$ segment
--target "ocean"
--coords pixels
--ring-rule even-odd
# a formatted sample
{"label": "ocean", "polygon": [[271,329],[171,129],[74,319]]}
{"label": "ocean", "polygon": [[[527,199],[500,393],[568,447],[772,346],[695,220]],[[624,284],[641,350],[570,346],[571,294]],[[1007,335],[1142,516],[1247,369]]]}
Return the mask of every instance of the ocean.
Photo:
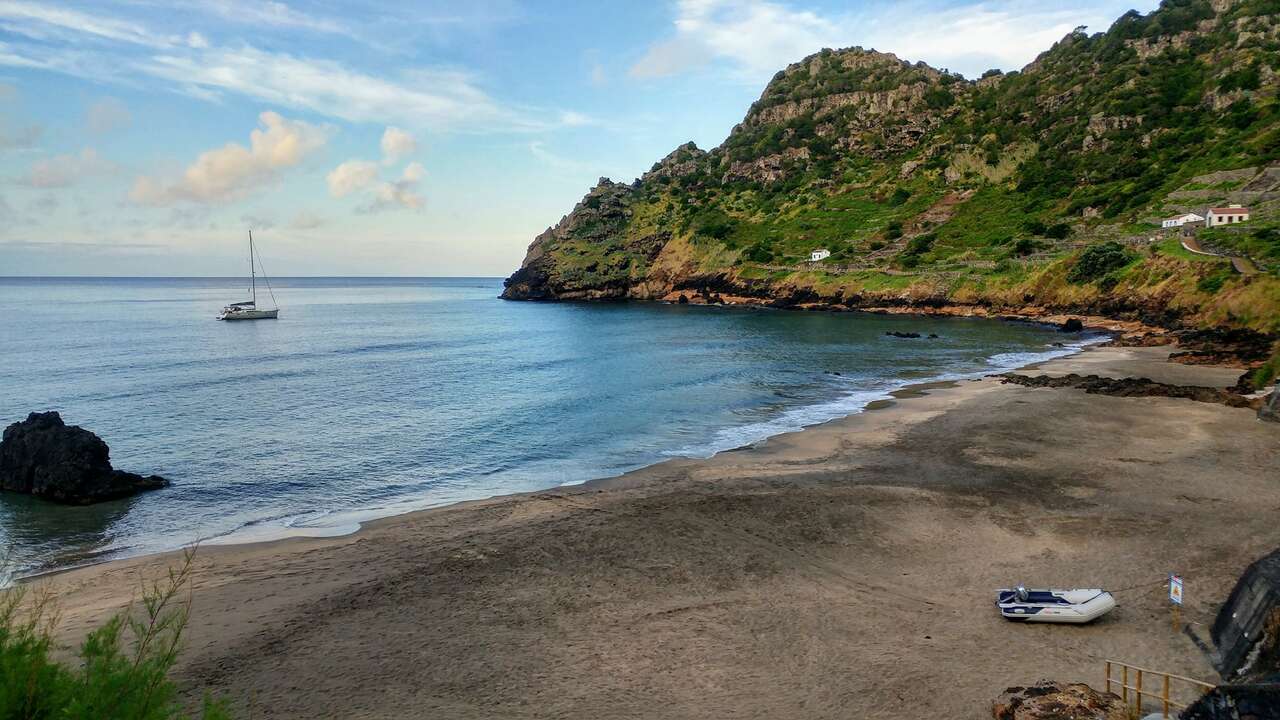
{"label": "ocean", "polygon": [[[31,411],[58,410],[66,422],[90,429],[108,442],[115,467],[170,477],[173,486],[130,499],[87,507],[64,507],[0,492],[0,544],[18,574],[171,548],[194,542],[230,542],[351,532],[362,520],[458,501],[550,487],[618,474],[672,457],[702,457],[858,411],[907,383],[981,376],[1070,352],[1090,338],[1065,336],[1042,326],[986,320],[643,304],[548,304],[500,301],[501,280],[462,278],[307,278],[274,280],[281,319],[227,324],[213,320],[221,305],[246,296],[241,279],[0,278],[0,425],[21,420]],[[938,338],[903,339],[886,336],[887,331],[934,333]]]}

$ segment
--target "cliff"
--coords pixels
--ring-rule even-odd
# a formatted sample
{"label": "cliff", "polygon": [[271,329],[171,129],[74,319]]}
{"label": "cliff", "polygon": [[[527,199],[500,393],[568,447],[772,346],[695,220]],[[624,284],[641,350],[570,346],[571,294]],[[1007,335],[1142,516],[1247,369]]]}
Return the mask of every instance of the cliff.
{"label": "cliff", "polygon": [[[1020,72],[989,72],[977,81],[869,49],[824,50],[780,71],[721,145],[706,152],[690,143],[678,148],[629,185],[602,179],[561,222],[538,236],[502,293],[507,299],[716,301],[831,308],[957,305],[1092,313],[1181,328],[1233,327],[1274,337],[1280,330],[1280,109],[1276,97],[1280,64],[1280,21],[1274,4],[1256,0],[1168,0],[1149,15],[1128,12],[1103,33],[1071,32]],[[1159,225],[1164,216],[1237,202],[1253,208],[1249,224],[1206,234],[1221,252],[1248,257],[1261,272],[1240,274],[1225,259],[1192,254]],[[810,263],[814,250],[828,250],[831,256]]]}

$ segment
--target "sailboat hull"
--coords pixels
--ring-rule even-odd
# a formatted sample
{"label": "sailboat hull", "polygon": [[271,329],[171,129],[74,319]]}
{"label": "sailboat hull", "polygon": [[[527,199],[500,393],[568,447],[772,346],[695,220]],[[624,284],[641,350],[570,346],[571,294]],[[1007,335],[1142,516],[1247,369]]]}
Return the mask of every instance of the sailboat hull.
{"label": "sailboat hull", "polygon": [[244,310],[232,312],[224,312],[216,316],[218,320],[232,321],[247,320],[274,319],[278,318],[278,309],[266,310],[254,310]]}

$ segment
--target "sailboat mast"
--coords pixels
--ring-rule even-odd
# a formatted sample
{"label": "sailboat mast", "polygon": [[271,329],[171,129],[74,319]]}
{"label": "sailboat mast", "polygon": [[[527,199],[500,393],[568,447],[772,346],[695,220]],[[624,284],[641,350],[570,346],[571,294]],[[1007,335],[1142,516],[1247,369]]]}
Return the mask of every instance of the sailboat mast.
{"label": "sailboat mast", "polygon": [[256,274],[254,262],[254,253],[252,233],[251,230],[248,231],[249,237],[251,268],[251,288],[252,300],[256,308]]}

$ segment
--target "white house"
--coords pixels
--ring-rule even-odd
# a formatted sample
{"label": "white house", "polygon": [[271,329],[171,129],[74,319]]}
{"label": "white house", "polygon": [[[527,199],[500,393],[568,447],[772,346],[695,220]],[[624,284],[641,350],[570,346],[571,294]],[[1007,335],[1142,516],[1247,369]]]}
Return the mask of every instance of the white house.
{"label": "white house", "polygon": [[828,249],[818,249],[811,252],[810,257],[810,262],[817,262],[830,257],[831,253]]}
{"label": "white house", "polygon": [[1211,227],[1248,221],[1250,218],[1250,209],[1237,204],[1231,204],[1226,207],[1209,209],[1205,218],[1207,227]]}
{"label": "white house", "polygon": [[1204,221],[1204,217],[1194,213],[1186,213],[1184,214],[1168,218],[1162,220],[1162,228],[1180,227],[1188,222]]}

